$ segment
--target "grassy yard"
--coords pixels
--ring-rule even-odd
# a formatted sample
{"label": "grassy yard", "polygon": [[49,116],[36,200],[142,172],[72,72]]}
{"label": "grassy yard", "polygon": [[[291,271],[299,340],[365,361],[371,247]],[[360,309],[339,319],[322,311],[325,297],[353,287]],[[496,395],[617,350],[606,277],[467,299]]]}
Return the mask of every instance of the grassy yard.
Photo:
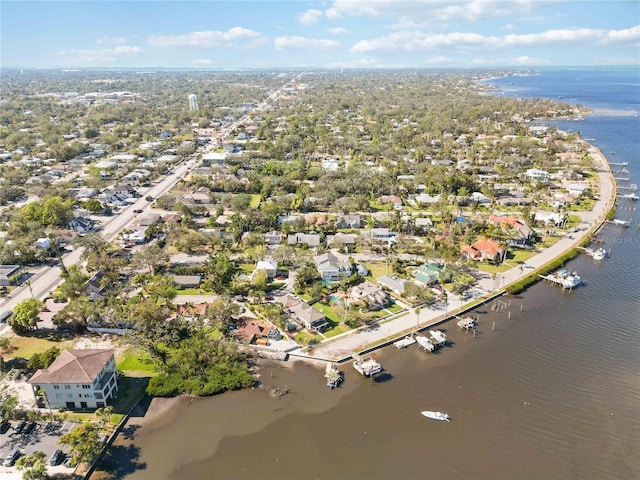
{"label": "grassy yard", "polygon": [[251,274],[253,271],[255,267],[255,265],[253,264],[240,264],[239,263],[238,268],[242,273],[249,274]]}
{"label": "grassy yard", "polygon": [[385,307],[384,311],[385,310],[386,310],[392,313],[397,313],[401,311],[402,311],[402,307],[394,303],[389,306]]}
{"label": "grassy yard", "polygon": [[326,338],[330,338],[350,330],[348,327],[342,326],[338,324],[332,328],[323,332],[323,334]]}
{"label": "grassy yard", "polygon": [[336,324],[340,324],[340,320],[333,310],[331,306],[323,304],[319,302],[313,305],[313,307],[323,312],[327,318]]}
{"label": "grassy yard", "polygon": [[146,353],[135,349],[130,349],[123,353],[117,360],[117,369],[134,376],[142,376],[139,374],[156,374],[156,369],[153,362]]}
{"label": "grassy yard", "polygon": [[61,350],[73,348],[77,339],[70,339],[57,336],[52,334],[48,335],[40,334],[43,332],[35,332],[35,336],[14,336],[10,337],[13,349],[5,355],[5,359],[16,358],[30,358],[35,353],[40,353],[53,347],[57,347]]}
{"label": "grassy yard", "polygon": [[316,335],[303,331],[296,334],[295,337],[296,342],[297,342],[302,345],[306,345],[311,342],[320,342],[322,339],[321,335],[315,334]]}
{"label": "grassy yard", "polygon": [[369,277],[374,279],[383,276],[387,274],[387,266],[385,262],[370,262],[362,264],[371,272]]}

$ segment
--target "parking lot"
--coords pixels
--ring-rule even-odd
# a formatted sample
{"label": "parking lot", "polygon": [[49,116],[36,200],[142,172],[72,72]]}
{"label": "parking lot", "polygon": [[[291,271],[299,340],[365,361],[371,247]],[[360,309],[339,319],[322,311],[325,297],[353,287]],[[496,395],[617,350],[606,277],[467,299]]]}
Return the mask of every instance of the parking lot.
{"label": "parking lot", "polygon": [[[30,455],[37,451],[43,451],[47,462],[55,450],[60,449],[64,452],[67,448],[57,443],[61,435],[67,433],[73,429],[77,424],[70,422],[60,423],[62,422],[35,422],[33,430],[27,433],[17,433],[15,430],[20,421],[13,420],[9,429],[0,435],[0,457],[1,463],[15,448],[19,449],[22,455]],[[72,473],[74,469],[64,464],[67,456],[63,456],[60,463],[55,466],[47,466],[49,474],[60,473]],[[2,466],[0,462],[0,477],[7,478],[11,474],[20,474],[15,478],[22,478],[22,474],[17,470],[15,466],[10,467]]]}

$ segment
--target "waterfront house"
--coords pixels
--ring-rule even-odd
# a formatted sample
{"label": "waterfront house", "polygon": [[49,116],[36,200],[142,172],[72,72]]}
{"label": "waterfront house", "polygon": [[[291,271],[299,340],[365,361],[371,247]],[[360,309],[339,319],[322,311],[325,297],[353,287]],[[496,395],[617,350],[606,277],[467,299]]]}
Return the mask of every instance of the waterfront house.
{"label": "waterfront house", "polygon": [[306,302],[298,298],[291,295],[287,295],[280,300],[294,320],[305,328],[309,330],[323,331],[328,325],[326,317],[322,312],[314,308]]}
{"label": "waterfront house", "polygon": [[105,407],[108,401],[116,397],[118,390],[116,374],[116,367],[113,349],[80,349],[63,351],[47,369],[40,369],[27,381],[32,387],[37,403],[55,409],[93,409]]}
{"label": "waterfront house", "polygon": [[499,263],[503,262],[506,257],[507,250],[501,246],[494,240],[489,239],[478,241],[471,245],[464,245],[461,250],[462,255],[467,258],[482,261],[490,261]]}
{"label": "waterfront house", "polygon": [[389,296],[384,292],[380,286],[376,285],[368,280],[366,280],[360,284],[353,287],[349,290],[349,295],[353,301],[364,303],[370,310],[378,310],[389,304]]}
{"label": "waterfront house", "polygon": [[378,284],[382,286],[387,288],[397,294],[400,295],[404,294],[405,289],[407,284],[407,280],[394,276],[390,276],[386,275],[378,278],[377,280]]}
{"label": "waterfront house", "polygon": [[431,263],[426,263],[418,267],[413,270],[414,280],[416,284],[429,287],[438,283],[442,269],[441,267],[435,264]]}

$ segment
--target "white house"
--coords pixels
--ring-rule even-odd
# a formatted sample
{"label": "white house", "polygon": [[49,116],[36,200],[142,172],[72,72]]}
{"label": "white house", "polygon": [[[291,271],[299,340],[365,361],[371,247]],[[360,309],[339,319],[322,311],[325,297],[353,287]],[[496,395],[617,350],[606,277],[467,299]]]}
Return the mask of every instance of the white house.
{"label": "white house", "polygon": [[353,272],[353,267],[349,260],[344,258],[340,258],[332,253],[326,253],[316,257],[316,265],[319,272],[321,274],[322,280],[326,281],[335,282],[339,281],[343,278],[349,277]]}
{"label": "white house", "polygon": [[63,408],[68,409],[94,409],[106,406],[109,399],[113,399],[117,395],[118,389],[116,374],[116,367],[113,349],[81,349],[77,350],[65,350],[58,357],[47,369],[40,369],[27,381],[32,387],[37,401],[40,397],[39,391],[45,392],[45,405],[55,409]]}
{"label": "white house", "polygon": [[277,262],[274,260],[262,260],[257,262],[253,275],[259,271],[266,271],[267,279],[272,280],[274,279],[277,273]]}

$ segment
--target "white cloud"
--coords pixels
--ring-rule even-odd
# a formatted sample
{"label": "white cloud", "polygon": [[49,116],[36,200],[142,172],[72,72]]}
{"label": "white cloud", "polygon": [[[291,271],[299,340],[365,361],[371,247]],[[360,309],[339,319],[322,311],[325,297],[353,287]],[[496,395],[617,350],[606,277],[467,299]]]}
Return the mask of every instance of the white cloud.
{"label": "white cloud", "polygon": [[340,46],[340,42],[334,40],[320,39],[315,39],[298,36],[283,36],[274,38],[274,44],[276,48],[280,50],[289,49],[308,49],[312,50],[336,48]]}
{"label": "white cloud", "polygon": [[414,0],[410,1],[396,0],[334,0],[332,6],[325,11],[326,17],[330,19],[341,18],[345,16],[369,16],[390,19],[398,19],[402,22],[408,21],[438,23],[463,19],[472,21],[482,18],[519,15],[530,12],[535,8],[546,7],[557,2],[553,0],[548,0],[544,2],[533,0]]}
{"label": "white cloud", "polygon": [[452,64],[456,62],[456,59],[444,56],[435,56],[437,57],[432,57],[424,60],[423,63],[429,65],[448,65]]}
{"label": "white cloud", "polygon": [[342,27],[333,27],[335,28],[331,28],[327,29],[328,32],[334,35],[339,35],[348,34],[352,33],[350,31]]}
{"label": "white cloud", "polygon": [[239,27],[233,27],[225,32],[223,31],[198,31],[180,35],[150,36],[147,41],[153,45],[163,47],[174,47],[179,46],[208,48],[217,48],[234,46],[234,42],[239,41],[255,39],[261,36],[260,32]]}
{"label": "white cloud", "polygon": [[126,40],[122,37],[116,37],[106,36],[106,35],[96,40],[96,44],[124,44]]}
{"label": "white cloud", "polygon": [[550,62],[539,58],[535,58],[526,56],[521,56],[514,59],[513,62],[514,65],[528,66],[541,65],[545,65],[550,64]]}
{"label": "white cloud", "polygon": [[112,49],[75,49],[58,52],[57,56],[64,58],[70,64],[83,64],[92,65],[109,63],[113,63],[121,60],[123,55],[132,54],[136,54],[144,52],[142,48],[135,46],[118,46]]}
{"label": "white cloud", "polygon": [[502,30],[515,30],[516,28],[514,24],[508,23],[501,27]]}
{"label": "white cloud", "polygon": [[314,9],[310,9],[297,16],[299,24],[306,26],[310,26],[316,24],[322,17],[324,13],[320,10]]}
{"label": "white cloud", "polygon": [[397,31],[384,36],[372,39],[359,41],[352,46],[351,51],[360,53],[367,52],[402,52],[429,51],[446,47],[463,50],[486,48],[521,47],[530,47],[549,44],[564,45],[573,43],[592,44],[632,42],[640,40],[640,26],[624,30],[568,29],[548,30],[540,33],[528,34],[510,34],[502,37],[496,36],[487,36],[470,32],[452,32],[444,34],[436,34],[413,30]]}
{"label": "white cloud", "polygon": [[607,42],[629,42],[636,41],[640,40],[640,25],[627,29],[614,31],[609,31],[604,39]]}
{"label": "white cloud", "polygon": [[213,64],[213,61],[210,59],[194,59],[190,62],[194,65],[209,65]]}

